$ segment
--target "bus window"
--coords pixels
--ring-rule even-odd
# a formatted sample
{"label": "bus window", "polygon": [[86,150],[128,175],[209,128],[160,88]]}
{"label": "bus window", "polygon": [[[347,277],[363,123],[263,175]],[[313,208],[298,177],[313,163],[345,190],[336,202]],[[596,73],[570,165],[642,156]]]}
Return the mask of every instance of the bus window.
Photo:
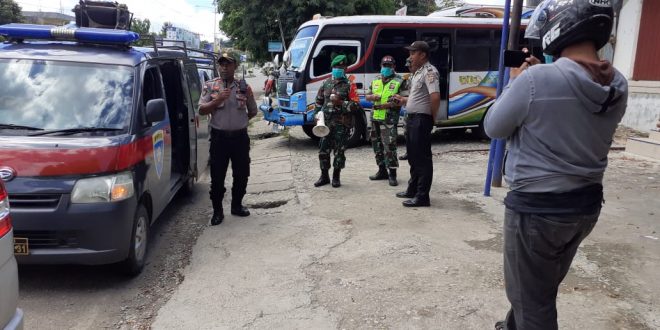
{"label": "bus window", "polygon": [[448,91],[448,80],[449,70],[450,38],[450,34],[448,31],[444,33],[424,33],[421,35],[421,39],[429,44],[431,50],[430,54],[429,61],[438,70],[440,78],[438,82],[440,87],[440,92],[442,100],[447,99]]}
{"label": "bus window", "polygon": [[453,55],[453,71],[473,72],[476,71],[488,71],[491,67],[491,60],[497,65],[496,58],[491,59],[491,48],[493,44],[491,40],[491,30],[469,30],[457,30]]}
{"label": "bus window", "polygon": [[345,45],[329,44],[323,45],[314,58],[312,63],[313,71],[313,77],[318,77],[331,72],[331,62],[334,57],[338,55],[346,55],[348,60],[348,66],[356,64],[359,59],[359,42],[356,41],[357,45]]}
{"label": "bus window", "polygon": [[383,57],[387,55],[393,56],[396,61],[396,66],[395,71],[400,72],[408,72],[408,70],[405,66],[405,62],[410,53],[404,48],[416,40],[416,31],[413,29],[382,29],[379,33],[374,51],[371,57],[372,67],[372,71],[377,72],[380,70],[380,62]]}

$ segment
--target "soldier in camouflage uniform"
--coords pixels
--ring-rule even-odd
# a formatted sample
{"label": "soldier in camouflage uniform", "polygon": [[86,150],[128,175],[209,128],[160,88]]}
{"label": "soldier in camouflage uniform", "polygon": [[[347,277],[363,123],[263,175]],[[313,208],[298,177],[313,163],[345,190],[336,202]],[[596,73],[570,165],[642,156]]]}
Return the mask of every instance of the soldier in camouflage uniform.
{"label": "soldier in camouflage uniform", "polygon": [[317,187],[330,183],[329,173],[330,165],[330,151],[334,153],[332,187],[340,187],[340,174],[341,170],[345,165],[345,151],[350,129],[352,124],[353,111],[357,110],[358,105],[350,98],[351,86],[350,81],[346,78],[345,71],[347,64],[347,59],[345,55],[339,55],[334,57],[331,63],[332,69],[332,77],[325,80],[316,97],[316,106],[314,114],[316,119],[319,112],[323,113],[326,126],[330,129],[330,133],[326,136],[321,138],[319,146],[319,157],[321,172],[322,173],[318,181],[313,184]]}
{"label": "soldier in camouflage uniform", "polygon": [[391,97],[396,94],[400,94],[405,88],[405,80],[394,71],[396,62],[392,56],[386,55],[381,59],[381,74],[371,84],[365,99],[374,103],[372,114],[372,126],[370,134],[370,138],[379,170],[376,174],[369,177],[372,180],[384,180],[389,179],[389,183],[392,187],[398,185],[396,175],[396,171],[398,167],[397,152],[397,141],[398,133],[397,129],[399,118],[400,105],[392,102]]}

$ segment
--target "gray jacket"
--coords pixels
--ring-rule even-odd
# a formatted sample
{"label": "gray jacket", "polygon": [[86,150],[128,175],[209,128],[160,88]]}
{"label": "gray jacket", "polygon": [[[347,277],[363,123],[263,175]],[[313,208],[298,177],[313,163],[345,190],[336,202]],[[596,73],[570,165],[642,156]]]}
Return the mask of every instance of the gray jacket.
{"label": "gray jacket", "polygon": [[[502,94],[488,112],[485,119],[485,131],[492,138],[508,138],[508,151],[505,166],[505,179],[512,190],[535,193],[542,192],[562,193],[594,184],[601,184],[607,163],[607,157],[614,133],[625,112],[628,94],[627,79],[616,69],[610,86],[603,86],[593,80],[590,74],[579,64],[567,58],[561,58],[553,64],[532,66],[507,85]],[[610,98],[609,106],[603,106]]]}

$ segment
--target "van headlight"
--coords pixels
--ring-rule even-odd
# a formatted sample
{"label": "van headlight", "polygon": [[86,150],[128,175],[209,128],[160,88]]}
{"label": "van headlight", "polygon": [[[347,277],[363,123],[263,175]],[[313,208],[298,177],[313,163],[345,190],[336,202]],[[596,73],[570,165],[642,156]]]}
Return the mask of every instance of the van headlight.
{"label": "van headlight", "polygon": [[87,203],[112,202],[124,200],[134,195],[133,179],[131,172],[125,172],[107,176],[87,178],[78,180],[73,189],[71,196],[71,203]]}

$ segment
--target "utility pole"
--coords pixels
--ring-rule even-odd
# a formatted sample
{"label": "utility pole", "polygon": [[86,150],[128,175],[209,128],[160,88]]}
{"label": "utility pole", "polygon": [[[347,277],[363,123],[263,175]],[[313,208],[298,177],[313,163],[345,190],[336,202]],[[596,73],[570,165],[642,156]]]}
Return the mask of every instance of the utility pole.
{"label": "utility pole", "polygon": [[278,19],[277,17],[276,22],[278,22],[282,44],[284,52],[286,52],[287,49],[282,27],[281,20],[278,14]]}
{"label": "utility pole", "polygon": [[213,0],[212,4],[214,9],[214,18],[213,27],[214,25],[213,32],[213,39],[214,51],[219,52],[220,50],[220,45],[217,45],[217,37],[216,32],[218,28],[217,14],[218,12],[218,2],[217,0]]}

